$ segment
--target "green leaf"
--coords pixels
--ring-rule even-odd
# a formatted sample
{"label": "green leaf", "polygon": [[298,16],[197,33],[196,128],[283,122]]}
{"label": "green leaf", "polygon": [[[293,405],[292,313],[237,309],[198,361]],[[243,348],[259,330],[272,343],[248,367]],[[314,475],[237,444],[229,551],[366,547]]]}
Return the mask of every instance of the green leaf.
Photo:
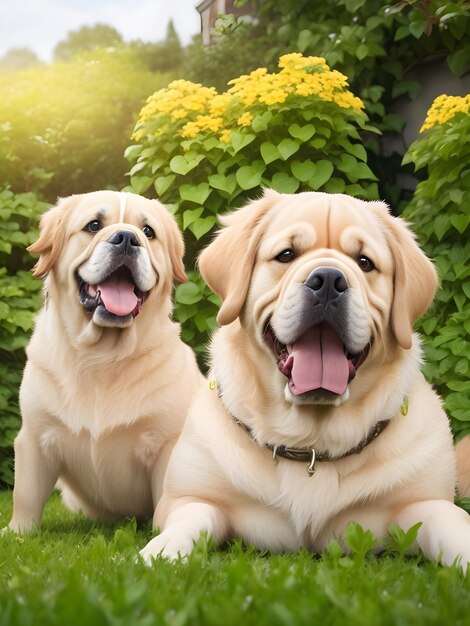
{"label": "green leaf", "polygon": [[412,81],[408,80],[406,81],[398,81],[394,83],[392,91],[392,97],[396,98],[407,93],[411,99],[414,100],[417,98],[421,90],[421,84],[417,81]]}
{"label": "green leaf", "polygon": [[236,171],[236,179],[240,187],[244,190],[251,189],[260,185],[262,176],[264,172],[265,168],[263,162],[258,160],[253,162],[252,165],[244,166],[240,168]]}
{"label": "green leaf", "polygon": [[403,39],[408,37],[410,34],[409,24],[405,24],[398,27],[397,31],[396,31],[394,39],[395,41],[399,41]]}
{"label": "green leaf", "polygon": [[264,161],[267,165],[276,160],[280,159],[281,157],[278,149],[275,145],[270,142],[263,142],[260,147],[260,152],[262,157]]}
{"label": "green leaf", "polygon": [[315,137],[310,143],[311,146],[317,150],[319,150],[323,148],[326,144],[326,139],[323,137]]}
{"label": "green leaf", "polygon": [[252,142],[253,142],[256,137],[256,135],[248,133],[244,133],[237,131],[233,131],[230,136],[231,143],[234,149],[234,152],[237,153]]}
{"label": "green leaf", "polygon": [[282,160],[287,160],[291,156],[299,150],[300,146],[299,142],[289,138],[285,138],[279,143],[277,147],[281,156]]}
{"label": "green leaf", "polygon": [[153,179],[152,177],[142,176],[131,177],[131,184],[133,188],[137,194],[144,194],[150,187],[152,185]]}
{"label": "green leaf", "polygon": [[314,164],[310,161],[304,161],[302,162],[296,160],[292,162],[290,167],[293,175],[301,182],[306,182],[311,179],[314,175],[316,169]]}
{"label": "green leaf", "polygon": [[164,159],[160,158],[158,159],[152,159],[151,164],[151,170],[152,174],[153,174],[165,164],[168,162]]}
{"label": "green leaf", "polygon": [[298,139],[304,142],[308,141],[315,133],[315,128],[312,124],[308,124],[304,126],[301,126],[297,124],[293,124],[289,126],[288,131],[293,138]]}
{"label": "green leaf", "polygon": [[169,188],[175,180],[175,174],[164,176],[160,176],[155,180],[154,187],[158,195],[159,196],[163,195]]}
{"label": "green leaf", "polygon": [[449,56],[447,61],[450,69],[455,76],[459,78],[463,76],[470,68],[470,46],[466,45]]}
{"label": "green leaf", "polygon": [[470,394],[470,381],[448,381],[447,385],[452,391],[456,391],[462,393]]}
{"label": "green leaf", "polygon": [[447,214],[441,214],[436,216],[435,220],[433,225],[434,231],[440,241],[446,233],[451,227],[451,223],[449,218]]}
{"label": "green leaf", "polygon": [[451,189],[449,192],[449,196],[452,202],[459,204],[462,202],[464,195],[462,191],[458,189]]}
{"label": "green leaf", "polygon": [[186,230],[190,224],[191,224],[202,215],[203,211],[203,207],[199,207],[198,209],[188,210],[184,211],[183,216],[183,229]]}
{"label": "green leaf", "polygon": [[190,281],[183,284],[178,285],[175,290],[175,301],[181,304],[186,305],[190,305],[194,304],[198,302],[202,299],[202,294],[200,289],[198,285]]}
{"label": "green leaf", "polygon": [[198,166],[200,162],[204,159],[204,155],[198,154],[194,151],[192,151],[187,154],[183,156],[178,155],[172,158],[169,165],[171,170],[177,174],[181,175],[185,175],[192,170]]}
{"label": "green leaf", "polygon": [[356,57],[357,57],[359,61],[361,61],[367,57],[369,53],[369,48],[366,44],[362,43],[357,47],[356,52]]}
{"label": "green leaf", "polygon": [[235,175],[231,174],[227,176],[220,174],[215,174],[208,177],[209,185],[214,188],[225,192],[231,195],[235,190],[237,184]]}
{"label": "green leaf", "polygon": [[358,179],[374,180],[376,182],[377,178],[370,168],[369,168],[367,164],[362,162],[358,162],[355,171],[355,177]]}
{"label": "green leaf", "polygon": [[365,4],[366,0],[345,0],[344,3],[346,7],[349,12],[354,14],[355,13]]}
{"label": "green leaf", "polygon": [[189,226],[189,230],[193,233],[198,240],[213,228],[217,221],[215,216],[209,216],[209,217],[198,219]]}
{"label": "green leaf", "polygon": [[147,163],[145,162],[138,162],[137,164],[133,166],[129,172],[129,174],[131,177],[133,176],[144,168],[146,167]]}
{"label": "green leaf", "polygon": [[428,23],[427,18],[423,15],[423,19],[419,19],[410,22],[409,26],[409,30],[414,37],[418,39],[422,36],[425,30]]}
{"label": "green leaf", "polygon": [[370,530],[364,530],[357,522],[350,522],[345,530],[345,539],[352,553],[361,559],[371,550],[375,547],[377,541],[373,534]]}
{"label": "green leaf", "polygon": [[299,187],[300,183],[296,178],[291,177],[285,172],[276,172],[270,182],[272,188],[280,193],[286,193],[288,194],[295,193]]}
{"label": "green leaf", "polygon": [[201,183],[197,185],[191,184],[185,184],[181,185],[179,191],[181,199],[195,203],[202,206],[212,191],[208,183]]}
{"label": "green leaf", "polygon": [[171,159],[169,164],[171,171],[177,174],[185,175],[192,169],[188,162],[183,156],[177,155]]}
{"label": "green leaf", "polygon": [[453,226],[457,229],[460,234],[464,233],[470,223],[470,214],[466,215],[462,214],[457,214],[459,215],[454,215],[450,217],[450,221]]}
{"label": "green leaf", "polygon": [[261,114],[256,116],[253,120],[251,126],[253,130],[257,133],[267,130],[270,122],[273,116],[272,112],[268,110]]}
{"label": "green leaf", "polygon": [[419,530],[422,525],[422,522],[418,522],[410,527],[406,532],[396,524],[390,524],[388,527],[388,532],[391,539],[387,546],[389,550],[398,552],[400,556],[404,556],[406,552],[410,550],[417,538]]}
{"label": "green leaf", "polygon": [[5,303],[4,302],[0,302],[0,319],[6,319],[8,316],[10,311],[10,307]]}
{"label": "green leaf", "polygon": [[307,183],[310,188],[314,190],[317,190],[323,186],[329,180],[333,173],[334,169],[333,165],[330,161],[326,160],[319,160],[315,165],[315,172],[312,178]]}
{"label": "green leaf", "polygon": [[129,146],[125,149],[124,156],[127,160],[132,161],[136,160],[140,153],[143,147],[139,144],[134,144]]}

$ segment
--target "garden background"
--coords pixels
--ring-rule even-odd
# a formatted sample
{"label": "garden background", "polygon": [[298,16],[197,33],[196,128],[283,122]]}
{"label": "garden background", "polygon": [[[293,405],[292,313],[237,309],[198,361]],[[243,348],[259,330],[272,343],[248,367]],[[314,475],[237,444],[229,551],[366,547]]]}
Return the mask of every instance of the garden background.
{"label": "garden background", "polygon": [[[426,352],[425,374],[443,398],[457,438],[470,431],[470,201],[469,134],[470,7],[467,1],[404,0],[386,6],[378,0],[325,0],[320,3],[303,0],[254,0],[237,4],[249,17],[219,16],[211,46],[203,46],[198,38],[183,49],[171,24],[165,42],[125,44],[114,28],[99,26],[72,33],[56,48],[54,63],[45,65],[25,54],[6,55],[0,63],[0,488],[11,488],[13,477],[12,442],[19,426],[18,391],[25,359],[24,352],[41,299],[41,284],[29,274],[34,261],[24,249],[36,239],[39,215],[58,197],[103,188],[132,191],[160,199],[176,217],[185,235],[190,281],[175,289],[175,318],[182,323],[182,337],[195,349],[204,368],[204,351],[219,304],[194,270],[196,256],[215,230],[218,214],[237,207],[259,194],[263,185],[287,192],[314,190],[349,193],[367,199],[385,198],[394,213],[412,222],[419,242],[438,267],[441,285],[435,304],[419,324]],[[423,108],[430,85],[438,99]],[[440,91],[442,77],[454,89],[448,96]]]}

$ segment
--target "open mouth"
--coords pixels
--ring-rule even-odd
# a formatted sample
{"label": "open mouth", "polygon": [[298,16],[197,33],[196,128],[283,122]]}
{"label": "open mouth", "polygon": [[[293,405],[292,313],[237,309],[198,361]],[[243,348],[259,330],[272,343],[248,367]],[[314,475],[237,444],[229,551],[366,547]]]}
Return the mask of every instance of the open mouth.
{"label": "open mouth", "polygon": [[332,326],[326,322],[313,326],[306,331],[291,345],[285,345],[278,340],[271,326],[268,321],[263,335],[266,343],[271,349],[276,357],[278,369],[287,377],[290,391],[297,396],[305,393],[319,390],[329,392],[341,397],[346,391],[349,383],[355,377],[357,369],[363,364],[369,354],[371,342],[359,353],[349,352]]}
{"label": "open mouth", "polygon": [[115,270],[106,278],[97,284],[88,284],[81,277],[77,270],[76,277],[78,285],[80,302],[86,311],[93,313],[98,310],[109,318],[127,318],[131,315],[134,319],[139,313],[145,300],[148,296],[148,292],[143,292],[136,286],[131,270],[125,266],[120,266]]}

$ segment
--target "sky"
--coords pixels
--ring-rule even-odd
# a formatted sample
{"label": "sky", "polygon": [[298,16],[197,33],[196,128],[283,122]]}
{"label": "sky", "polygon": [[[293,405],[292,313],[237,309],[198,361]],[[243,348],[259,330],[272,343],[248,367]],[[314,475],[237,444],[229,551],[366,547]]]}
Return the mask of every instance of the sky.
{"label": "sky", "polygon": [[110,25],[120,32],[126,41],[139,39],[143,41],[152,42],[160,41],[165,38],[168,23],[171,18],[183,45],[189,43],[193,35],[200,32],[200,22],[199,15],[195,8],[199,0],[0,0],[0,58],[11,48],[27,47],[34,51],[40,59],[47,62],[51,61],[54,47],[66,38],[68,32],[77,30],[84,26],[92,26],[99,22]]}

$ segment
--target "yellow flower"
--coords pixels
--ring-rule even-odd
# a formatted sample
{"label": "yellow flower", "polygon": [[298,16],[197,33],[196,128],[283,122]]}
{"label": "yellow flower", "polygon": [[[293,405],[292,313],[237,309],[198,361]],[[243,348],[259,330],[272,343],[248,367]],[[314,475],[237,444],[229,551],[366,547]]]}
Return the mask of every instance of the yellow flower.
{"label": "yellow flower", "polygon": [[227,129],[224,129],[220,135],[219,138],[220,141],[224,143],[230,143],[230,140],[231,130]]}
{"label": "yellow flower", "polygon": [[215,131],[219,130],[223,123],[222,118],[218,117],[213,117],[208,115],[202,116],[201,115],[197,117],[196,122],[202,130],[203,129],[208,130]]}
{"label": "yellow flower", "polygon": [[200,131],[200,128],[198,124],[194,122],[187,122],[183,127],[181,131],[181,136],[185,138],[192,138],[198,135]]}
{"label": "yellow flower", "polygon": [[131,138],[136,141],[140,141],[145,135],[145,133],[142,129],[138,129],[140,130],[136,130],[132,135]]}
{"label": "yellow flower", "polygon": [[249,112],[244,112],[237,120],[237,124],[241,126],[250,126],[254,116]]}
{"label": "yellow flower", "polygon": [[422,132],[438,124],[444,124],[454,117],[458,113],[470,113],[470,94],[461,97],[459,96],[449,96],[443,93],[434,100],[428,112],[425,120],[420,130]]}
{"label": "yellow flower", "polygon": [[[298,107],[302,98],[317,98],[334,104],[345,109],[350,109],[360,112],[364,107],[363,102],[349,91],[347,77],[335,70],[330,69],[323,58],[312,56],[304,57],[299,51],[281,56],[279,60],[279,72],[270,73],[264,66],[230,81],[226,92],[219,94],[215,89],[184,80],[172,81],[167,88],[159,90],[149,97],[140,114],[135,133],[139,141],[147,134],[162,136],[167,133],[178,132],[182,137],[191,138],[205,132],[219,133],[220,141],[227,143],[230,141],[230,128],[237,126],[248,127],[258,112],[277,105],[284,105]],[[447,108],[447,115],[455,109]],[[174,124],[181,119],[182,124]],[[148,124],[152,124],[151,128],[147,129]]]}
{"label": "yellow flower", "polygon": [[185,118],[187,116],[187,112],[184,108],[180,108],[175,110],[171,113],[171,115],[172,119],[176,120]]}
{"label": "yellow flower", "polygon": [[219,94],[214,97],[209,103],[209,110],[211,114],[216,115],[222,115],[226,110],[232,100],[232,96],[227,93]]}

